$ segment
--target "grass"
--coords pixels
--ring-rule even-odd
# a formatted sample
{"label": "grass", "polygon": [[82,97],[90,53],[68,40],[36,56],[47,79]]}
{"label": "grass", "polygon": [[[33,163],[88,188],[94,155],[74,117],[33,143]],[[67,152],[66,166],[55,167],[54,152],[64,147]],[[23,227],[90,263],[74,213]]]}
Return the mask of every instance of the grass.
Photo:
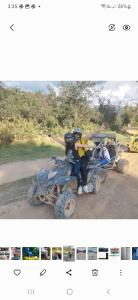
{"label": "grass", "polygon": [[36,139],[31,141],[14,143],[6,146],[1,146],[0,149],[0,164],[4,164],[10,162],[18,161],[23,160],[30,160],[42,158],[47,158],[51,156],[63,156],[64,154],[64,147],[61,145],[57,143],[53,143],[49,140],[40,138],[42,139]]}
{"label": "grass", "polygon": [[[47,158],[53,156],[63,156],[64,154],[64,146],[50,140],[50,138],[46,137],[41,137],[41,136],[29,141],[27,141],[15,142],[15,143],[5,146],[0,146],[0,165],[5,163],[18,161],[25,160],[30,160],[42,158]],[[127,144],[127,136],[121,134],[117,134],[117,138],[123,145]]]}

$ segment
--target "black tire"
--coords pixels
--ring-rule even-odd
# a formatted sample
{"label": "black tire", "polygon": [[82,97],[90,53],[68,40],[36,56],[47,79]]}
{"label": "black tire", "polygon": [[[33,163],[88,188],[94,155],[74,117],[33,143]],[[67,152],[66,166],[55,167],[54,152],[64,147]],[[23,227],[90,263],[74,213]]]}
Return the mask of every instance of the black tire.
{"label": "black tire", "polygon": [[106,181],[107,177],[107,170],[100,168],[99,167],[96,171],[96,176],[97,174],[100,178],[100,180],[102,184]]}
{"label": "black tire", "polygon": [[56,218],[61,219],[69,219],[73,214],[75,209],[76,203],[76,197],[72,190],[68,189],[68,190],[60,194],[55,204],[55,214]]}
{"label": "black tire", "polygon": [[96,194],[100,191],[101,187],[101,179],[99,175],[95,175],[95,179],[93,181],[93,191],[91,191],[95,194]]}
{"label": "black tire", "polygon": [[125,174],[129,173],[128,172],[129,166],[129,161],[125,159],[119,159],[119,160],[116,165],[115,170],[120,173]]}
{"label": "black tire", "polygon": [[37,187],[36,186],[32,184],[28,191],[27,196],[28,199],[30,204],[33,206],[39,206],[43,204],[42,200],[41,202],[38,196],[36,196]]}

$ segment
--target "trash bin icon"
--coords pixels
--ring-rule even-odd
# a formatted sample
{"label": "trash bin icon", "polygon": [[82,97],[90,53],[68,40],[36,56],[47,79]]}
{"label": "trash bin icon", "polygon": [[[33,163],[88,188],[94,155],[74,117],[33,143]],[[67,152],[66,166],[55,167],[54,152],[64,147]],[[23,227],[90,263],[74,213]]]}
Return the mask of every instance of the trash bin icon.
{"label": "trash bin icon", "polygon": [[98,270],[97,269],[93,269],[92,272],[92,276],[98,276]]}

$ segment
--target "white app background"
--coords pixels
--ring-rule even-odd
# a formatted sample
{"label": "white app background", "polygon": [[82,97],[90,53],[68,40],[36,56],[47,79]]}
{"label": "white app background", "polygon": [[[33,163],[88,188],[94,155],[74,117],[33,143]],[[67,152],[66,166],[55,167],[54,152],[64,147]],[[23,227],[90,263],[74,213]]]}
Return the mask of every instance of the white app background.
{"label": "white app background", "polygon": [[[130,80],[130,75],[132,80],[136,80],[136,68],[133,67],[137,64],[137,43],[136,39],[138,27],[137,22],[137,1],[95,1],[87,0],[83,1],[73,0],[60,1],[50,0],[45,1],[36,1],[41,7],[33,10],[8,9],[8,3],[14,3],[11,1],[1,1],[0,11],[1,51],[1,57],[5,57],[8,70],[8,74],[5,65],[5,60],[1,59],[1,78],[7,80],[7,79],[30,80],[37,80],[41,79],[50,80],[82,80],[90,80],[90,78],[101,80],[105,79],[112,80]],[[120,4],[131,4],[131,9],[124,8],[117,9],[103,8],[101,4],[113,4],[117,5]],[[115,32],[109,31],[108,26],[115,23],[116,28]],[[132,28],[128,31],[123,30],[123,25],[128,25]],[[14,23],[14,33],[9,27]],[[22,3],[28,3],[23,0]]]}
{"label": "white app background", "polygon": [[[138,62],[137,58],[138,48],[137,38],[138,34],[138,1],[99,1],[57,0],[36,1],[41,7],[34,10],[24,10],[8,8],[8,4],[16,3],[14,1],[1,1],[0,6],[0,81],[13,80],[112,80],[138,80]],[[28,262],[18,261],[0,261],[0,297],[6,300],[10,297],[14,299],[44,299],[48,298],[75,299],[91,298],[100,299],[137,297],[137,262],[116,260],[118,261],[78,261],[74,263],[33,261]],[[70,220],[66,221],[60,220],[1,220],[0,244],[4,247],[22,246],[60,246],[73,245],[79,247],[101,246],[106,247],[138,246],[137,230],[138,224],[137,220]],[[104,9],[100,4],[115,4],[131,4],[131,9]],[[100,271],[98,277],[93,277],[91,271],[96,268]],[[47,272],[44,278],[40,277],[40,273],[45,268]],[[115,31],[109,31],[109,24],[115,24]],[[20,276],[14,276],[13,270],[21,270]],[[131,30],[125,31],[123,25],[129,25]],[[72,268],[72,277],[65,273]],[[120,277],[120,270],[124,271]],[[19,3],[27,3],[25,0]],[[13,26],[14,31],[9,27]]]}

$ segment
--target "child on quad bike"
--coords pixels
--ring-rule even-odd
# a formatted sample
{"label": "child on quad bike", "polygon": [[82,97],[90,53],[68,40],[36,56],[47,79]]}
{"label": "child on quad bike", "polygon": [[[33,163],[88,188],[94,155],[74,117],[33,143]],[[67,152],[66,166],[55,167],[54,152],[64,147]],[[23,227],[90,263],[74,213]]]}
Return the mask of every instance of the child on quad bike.
{"label": "child on quad bike", "polygon": [[95,143],[95,146],[93,150],[94,152],[94,157],[100,162],[100,166],[102,166],[110,163],[111,161],[111,157],[107,146],[102,142],[97,142],[99,143]]}

